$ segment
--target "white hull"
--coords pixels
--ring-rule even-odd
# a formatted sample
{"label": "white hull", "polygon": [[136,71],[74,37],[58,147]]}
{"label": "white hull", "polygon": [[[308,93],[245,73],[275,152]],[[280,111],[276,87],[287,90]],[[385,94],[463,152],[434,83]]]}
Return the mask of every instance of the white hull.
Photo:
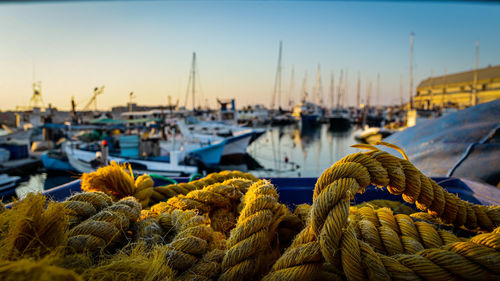
{"label": "white hull", "polygon": [[[134,172],[141,174],[148,173],[158,174],[159,175],[173,177],[179,176],[184,174],[188,175],[196,173],[198,171],[197,167],[191,166],[180,165],[174,161],[174,163],[133,159],[129,159],[113,156],[108,157],[109,161],[115,161],[119,163],[130,163],[137,166],[143,167],[145,168],[133,168]],[[88,173],[96,170],[94,169],[90,163],[95,157],[95,152],[86,151],[78,149],[72,149],[69,145],[65,145],[64,148],[71,166],[81,173]]]}
{"label": "white hull", "polygon": [[228,141],[225,146],[223,151],[222,156],[239,155],[243,155],[246,154],[246,150],[249,144],[252,135],[246,135],[248,136],[241,137],[241,138],[231,142]]}

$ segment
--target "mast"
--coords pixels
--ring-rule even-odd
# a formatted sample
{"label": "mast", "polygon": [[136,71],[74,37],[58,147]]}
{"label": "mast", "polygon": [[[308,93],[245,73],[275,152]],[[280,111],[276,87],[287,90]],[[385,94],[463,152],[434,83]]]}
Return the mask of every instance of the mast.
{"label": "mast", "polygon": [[377,79],[376,100],[377,105],[380,105],[380,73],[377,73]]}
{"label": "mast", "polygon": [[333,109],[334,107],[334,75],[332,71],[331,75],[330,84],[330,108]]}
{"label": "mast", "polygon": [[360,73],[358,70],[358,77],[357,86],[357,90],[356,103],[357,103],[356,105],[359,109],[360,103],[361,95],[360,97],[361,91],[361,84],[360,77]]}
{"label": "mast", "polygon": [[410,67],[409,72],[410,70],[409,79],[409,108],[410,110],[413,109],[413,49],[414,39],[414,35],[413,31],[410,35]]}
{"label": "mast", "polygon": [[346,103],[345,100],[348,93],[348,70],[346,67],[345,76],[345,77],[343,85],[343,90],[342,95],[341,106],[344,107]]}
{"label": "mast", "polygon": [[317,78],[316,93],[315,102],[320,104],[321,106],[323,103],[322,92],[322,88],[321,73],[320,66],[318,63],[317,72]]}
{"label": "mast", "polygon": [[196,82],[195,84],[196,77],[196,73],[195,69],[196,65],[196,53],[194,52],[193,51],[192,69],[192,97],[193,107],[193,111],[196,110],[195,101],[195,88]]}
{"label": "mast", "polygon": [[372,83],[373,82],[369,81],[367,91],[367,107],[371,106],[370,105],[371,93],[372,87]]}
{"label": "mast", "polygon": [[403,107],[403,81],[402,83],[403,79],[401,74],[400,76],[400,85],[399,94],[400,102],[400,106]]}
{"label": "mast", "polygon": [[474,106],[477,104],[477,88],[478,72],[477,74],[478,66],[479,47],[479,40],[476,40],[475,58],[474,75],[473,86],[471,100],[471,105]]}
{"label": "mast", "polygon": [[341,104],[340,103],[343,90],[343,71],[342,69],[340,75],[339,79],[339,83],[337,93],[337,102],[336,106],[337,110],[339,108]]}
{"label": "mast", "polygon": [[288,108],[292,108],[293,103],[294,91],[294,82],[295,78],[294,69],[294,65],[292,65],[291,75],[290,86],[289,93]]}
{"label": "mast", "polygon": [[304,77],[302,86],[303,100],[304,101],[306,100],[307,96],[307,90],[306,92],[307,84],[307,72],[306,70]]}
{"label": "mast", "polygon": [[278,100],[277,102],[278,106],[279,109],[281,106],[281,85],[282,57],[282,42],[280,39],[279,46],[279,53],[277,67],[275,79],[275,82],[273,95],[271,103],[271,109],[274,109],[276,104],[276,95]]}

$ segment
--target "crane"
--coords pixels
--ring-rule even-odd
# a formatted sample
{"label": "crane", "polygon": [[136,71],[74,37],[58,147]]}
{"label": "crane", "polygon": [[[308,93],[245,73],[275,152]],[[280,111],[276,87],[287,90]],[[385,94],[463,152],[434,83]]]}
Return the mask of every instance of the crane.
{"label": "crane", "polygon": [[94,111],[97,111],[97,96],[102,94],[104,89],[104,86],[100,86],[102,87],[95,87],[94,90],[93,95],[89,101],[85,106],[83,110],[86,111],[88,111],[93,102],[94,106]]}
{"label": "crane", "polygon": [[41,93],[41,81],[39,81],[32,84],[33,88],[33,94],[30,100],[30,107],[39,107],[43,106],[43,101]]}

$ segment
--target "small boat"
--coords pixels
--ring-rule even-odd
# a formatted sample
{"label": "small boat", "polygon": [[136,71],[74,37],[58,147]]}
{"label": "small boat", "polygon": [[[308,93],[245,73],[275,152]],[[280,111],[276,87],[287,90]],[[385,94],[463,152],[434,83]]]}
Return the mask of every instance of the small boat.
{"label": "small boat", "polygon": [[330,127],[331,130],[336,131],[347,131],[351,126],[352,121],[348,110],[346,109],[341,108],[337,108],[332,110],[331,114],[326,117],[328,120]]}
{"label": "small boat", "polygon": [[[139,174],[150,173],[171,177],[173,176],[190,175],[198,172],[198,167],[180,164],[185,159],[185,155],[183,151],[171,151],[168,159],[162,159],[158,158],[154,159],[144,158],[134,158],[111,155],[107,156],[109,161],[114,161],[118,163],[129,163],[134,170]],[[70,164],[74,169],[81,173],[88,173],[94,171],[99,167],[99,164],[96,160],[98,151],[94,150],[87,150],[76,147],[79,145],[84,147],[84,143],[66,142],[63,145],[63,149],[67,156]]]}
{"label": "small boat", "polygon": [[303,127],[308,127],[318,125],[320,121],[321,116],[321,112],[319,106],[315,104],[308,102],[304,100],[296,105],[293,110],[292,114],[296,119],[300,121]]}
{"label": "small boat", "polygon": [[389,136],[394,133],[394,130],[387,129],[383,127],[369,127],[367,124],[364,129],[356,131],[354,134],[354,138],[358,141],[364,143],[370,144],[374,144],[379,141]]}
{"label": "small boat", "polygon": [[20,178],[19,176],[10,176],[6,174],[0,174],[0,191],[5,191],[10,189],[16,186],[17,182],[21,179]]}
{"label": "small boat", "polygon": [[0,143],[19,140],[24,141],[29,141],[32,135],[33,130],[32,129],[22,130],[14,130],[16,131],[10,130],[0,129]]}
{"label": "small boat", "polygon": [[249,144],[265,133],[265,129],[255,129],[237,126],[215,121],[200,121],[191,115],[185,119],[187,129],[192,133],[204,135],[225,137],[226,142],[222,154],[222,158],[239,158],[246,154],[246,150]]}
{"label": "small boat", "polygon": [[62,150],[58,149],[54,149],[54,150],[45,151],[41,156],[42,163],[44,167],[47,171],[55,171],[74,172],[76,171],[70,164],[66,155]]}

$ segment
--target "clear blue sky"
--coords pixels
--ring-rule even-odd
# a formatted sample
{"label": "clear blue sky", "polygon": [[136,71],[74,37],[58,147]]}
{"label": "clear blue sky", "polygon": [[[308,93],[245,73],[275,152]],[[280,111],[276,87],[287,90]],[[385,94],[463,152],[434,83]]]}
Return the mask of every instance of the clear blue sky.
{"label": "clear blue sky", "polygon": [[381,75],[381,103],[396,103],[399,99],[399,80],[403,75],[405,100],[408,94],[409,50],[409,34],[415,32],[414,61],[415,85],[430,75],[469,70],[473,68],[475,40],[480,40],[480,67],[500,64],[500,4],[455,3],[341,2],[263,1],[220,2],[210,1],[164,1],[142,2],[125,1],[121,2],[84,2],[70,3],[0,4],[0,109],[13,108],[17,105],[27,105],[32,92],[33,64],[35,69],[35,79],[42,81],[43,99],[61,108],[69,108],[71,95],[82,105],[90,98],[94,86],[106,85],[105,94],[99,97],[98,106],[104,109],[116,104],[125,104],[128,100],[128,93],[133,90],[137,96],[136,102],[143,104],[166,103],[168,94],[175,100],[180,96],[183,105],[187,84],[192,52],[197,51],[202,93],[197,100],[202,103],[206,97],[213,106],[216,98],[236,97],[238,106],[257,103],[270,104],[276,68],[279,40],[283,40],[283,92],[289,91],[291,65],[295,66],[295,101],[299,97],[304,73],[308,73],[308,91],[314,85],[317,65],[321,63],[324,96],[328,93],[330,72],[334,72],[336,83],[341,69],[348,69],[349,84],[347,101],[352,104],[355,99],[357,72],[361,72],[363,96],[368,80],[372,81],[374,101],[377,72]]}

